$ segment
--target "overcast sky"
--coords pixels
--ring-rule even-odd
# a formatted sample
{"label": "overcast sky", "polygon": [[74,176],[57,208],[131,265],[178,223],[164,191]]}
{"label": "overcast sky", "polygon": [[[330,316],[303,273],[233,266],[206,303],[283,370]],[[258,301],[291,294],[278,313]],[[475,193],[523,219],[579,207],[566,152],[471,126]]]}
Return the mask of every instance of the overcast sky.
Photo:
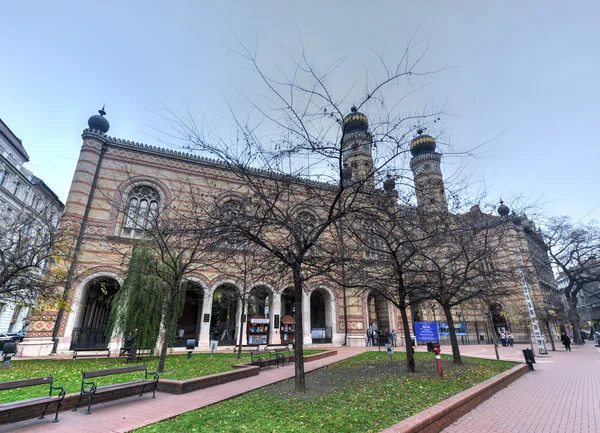
{"label": "overcast sky", "polygon": [[506,2],[442,1],[387,2],[323,1],[283,2],[269,1],[95,1],[68,1],[2,2],[1,12],[0,116],[22,141],[32,160],[27,167],[49,184],[64,202],[67,195],[81,144],[81,133],[89,117],[105,103],[111,127],[109,135],[158,145],[150,126],[160,122],[155,112],[162,104],[181,112],[186,100],[195,116],[218,126],[221,116],[227,116],[226,100],[236,102],[238,88],[248,95],[260,91],[249,77],[248,65],[229,49],[239,47],[236,36],[252,48],[258,43],[259,60],[267,67],[280,64],[283,46],[296,51],[300,34],[312,61],[324,68],[339,57],[347,56],[341,73],[331,87],[342,96],[349,90],[348,107],[362,96],[365,71],[377,70],[377,59],[370,50],[383,51],[388,59],[400,54],[410,33],[417,31],[420,38],[430,38],[430,45],[423,66],[429,69],[448,68],[436,76],[434,82],[410,100],[406,111],[419,110],[426,103],[445,104],[452,115],[445,118],[444,132],[459,148],[468,148],[495,138],[484,147],[481,158],[469,164],[469,170],[488,184],[490,197],[522,195],[547,203],[547,214],[568,215],[577,220],[600,219],[600,176],[597,131],[600,57],[598,53],[600,3],[591,0],[572,3],[553,1]]}

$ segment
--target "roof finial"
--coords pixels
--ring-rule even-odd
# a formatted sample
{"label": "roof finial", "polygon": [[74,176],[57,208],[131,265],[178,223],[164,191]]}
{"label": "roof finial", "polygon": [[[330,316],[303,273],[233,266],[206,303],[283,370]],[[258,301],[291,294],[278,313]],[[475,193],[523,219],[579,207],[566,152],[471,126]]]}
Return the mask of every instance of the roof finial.
{"label": "roof finial", "polygon": [[351,112],[357,112],[357,108],[353,103],[353,106],[351,108]]}
{"label": "roof finial", "polygon": [[102,109],[98,111],[100,115],[105,116],[106,114],[105,109],[105,105],[104,103]]}

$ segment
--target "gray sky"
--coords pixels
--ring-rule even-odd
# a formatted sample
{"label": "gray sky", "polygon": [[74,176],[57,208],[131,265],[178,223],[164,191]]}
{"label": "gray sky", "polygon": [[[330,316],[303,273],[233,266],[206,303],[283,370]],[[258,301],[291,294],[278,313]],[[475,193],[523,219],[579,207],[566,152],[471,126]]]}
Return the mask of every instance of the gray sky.
{"label": "gray sky", "polygon": [[400,54],[409,34],[419,28],[419,38],[431,37],[424,68],[449,68],[412,99],[406,111],[419,110],[427,102],[446,104],[452,115],[445,119],[444,127],[453,144],[465,149],[497,137],[485,146],[481,158],[469,164],[469,169],[486,182],[492,197],[520,195],[546,202],[547,213],[600,220],[600,170],[597,166],[599,153],[594,123],[600,115],[598,70],[600,63],[598,54],[600,3],[591,0],[572,3],[553,1],[508,2],[438,1],[399,2],[309,1],[299,2],[235,1],[223,2],[135,0],[90,2],[74,1],[2,2],[1,13],[0,116],[22,140],[31,158],[30,169],[49,184],[64,202],[67,196],[87,119],[105,103],[113,136],[159,145],[149,126],[160,123],[155,112],[163,103],[176,111],[183,111],[185,98],[194,115],[218,126],[220,116],[227,116],[227,100],[236,103],[238,88],[248,95],[260,91],[242,59],[227,48],[238,48],[235,35],[252,47],[258,42],[259,60],[268,68],[282,61],[280,44],[293,51],[298,49],[300,34],[312,60],[323,68],[339,57],[347,56],[342,73],[330,86],[342,96],[349,90],[348,106],[362,95],[365,70],[377,70],[377,60],[369,50],[382,51],[391,59]]}

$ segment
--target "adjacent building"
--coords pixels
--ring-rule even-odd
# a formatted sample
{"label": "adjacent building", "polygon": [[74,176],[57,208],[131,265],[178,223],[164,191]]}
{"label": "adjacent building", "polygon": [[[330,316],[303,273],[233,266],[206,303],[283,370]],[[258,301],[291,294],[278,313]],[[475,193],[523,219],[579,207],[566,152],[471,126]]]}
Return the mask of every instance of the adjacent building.
{"label": "adjacent building", "polygon": [[[12,228],[12,222],[24,214],[34,215],[33,221],[42,224],[41,219],[51,217],[51,223],[58,227],[59,219],[64,206],[55,193],[40,179],[23,166],[29,161],[29,157],[21,141],[0,118],[0,224],[3,224],[2,237],[14,235],[6,231],[6,227]],[[21,331],[26,327],[29,310],[28,306],[18,305],[9,297],[3,296],[0,289],[0,333],[15,333]],[[30,272],[43,272],[43,266]],[[0,239],[1,244],[5,239]]]}

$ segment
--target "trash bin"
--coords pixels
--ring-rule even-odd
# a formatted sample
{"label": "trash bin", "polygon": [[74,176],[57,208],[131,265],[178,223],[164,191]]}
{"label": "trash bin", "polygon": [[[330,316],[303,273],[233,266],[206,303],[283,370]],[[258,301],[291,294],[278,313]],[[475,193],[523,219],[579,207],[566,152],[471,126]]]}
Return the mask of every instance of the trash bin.
{"label": "trash bin", "polygon": [[411,338],[411,345],[414,347],[416,343],[415,341],[415,337],[413,335]]}
{"label": "trash bin", "polygon": [[532,351],[529,347],[528,349],[523,349],[523,353],[525,360],[525,361],[528,365],[530,370],[534,370],[533,364],[536,362],[535,359],[533,349]]}
{"label": "trash bin", "polygon": [[433,352],[433,342],[427,342],[427,351],[429,352]]}

